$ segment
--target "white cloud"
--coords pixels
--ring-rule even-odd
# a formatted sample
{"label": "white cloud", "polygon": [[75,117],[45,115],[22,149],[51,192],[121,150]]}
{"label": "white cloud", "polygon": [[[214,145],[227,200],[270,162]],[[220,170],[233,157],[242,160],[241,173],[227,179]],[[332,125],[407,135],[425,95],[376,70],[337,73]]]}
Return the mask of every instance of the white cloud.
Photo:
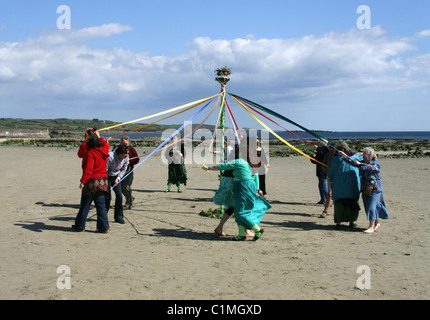
{"label": "white cloud", "polygon": [[[4,106],[15,105],[11,116],[24,116],[36,106],[44,115],[31,114],[31,117],[82,117],[79,113],[97,109],[100,114],[93,117],[128,121],[133,113],[141,116],[153,111],[155,107],[171,107],[217,93],[219,88],[214,81],[213,69],[227,64],[233,71],[230,85],[235,93],[252,98],[284,104],[288,102],[311,100],[357,90],[389,90],[429,86],[429,79],[414,79],[413,75],[423,68],[429,69],[429,54],[404,58],[404,54],[411,54],[417,49],[408,38],[389,38],[380,26],[367,30],[354,30],[344,33],[330,33],[317,37],[311,35],[294,39],[258,39],[252,36],[230,40],[199,37],[189,43],[190,51],[180,56],[152,56],[144,52],[135,52],[118,48],[94,48],[89,45],[89,40],[130,31],[131,27],[118,24],[108,24],[77,30],[60,30],[20,42],[0,42],[0,78],[2,89],[0,93],[0,103]],[[58,108],[60,104],[68,107]]]}
{"label": "white cloud", "polygon": [[419,55],[410,58],[407,60],[410,66],[410,68],[408,71],[410,75],[415,74],[425,74],[430,75],[430,53],[427,54]]}
{"label": "white cloud", "polygon": [[427,30],[423,30],[417,33],[417,37],[429,37],[430,35],[430,29],[425,29]]}

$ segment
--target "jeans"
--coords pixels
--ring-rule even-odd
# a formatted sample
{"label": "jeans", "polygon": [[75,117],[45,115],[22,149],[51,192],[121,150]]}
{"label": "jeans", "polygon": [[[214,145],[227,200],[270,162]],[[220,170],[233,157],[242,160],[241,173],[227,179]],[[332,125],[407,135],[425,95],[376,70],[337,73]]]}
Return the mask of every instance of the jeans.
{"label": "jeans", "polygon": [[[118,184],[118,185],[113,188],[113,190],[115,194],[115,199],[114,216],[114,220],[122,220],[124,219],[122,203],[122,196],[121,183]],[[109,210],[112,197],[111,195],[111,191],[109,191],[106,198],[106,211],[108,212]],[[110,188],[115,185],[116,176],[110,176],[108,177],[109,183],[109,188]]]}
{"label": "jeans", "polygon": [[90,207],[93,200],[96,207],[97,213],[97,230],[105,229],[109,228],[109,224],[107,214],[105,202],[106,196],[106,192],[98,192],[94,194],[86,195],[82,191],[80,208],[76,217],[75,221],[75,225],[77,229],[84,230],[85,226]]}
{"label": "jeans", "polygon": [[133,180],[133,172],[132,172],[121,182],[121,186],[122,192],[125,198],[125,204],[131,207],[132,205],[133,200],[131,187]]}
{"label": "jeans", "polygon": [[325,203],[326,201],[328,192],[327,179],[326,177],[318,177],[318,185],[320,196],[320,201]]}

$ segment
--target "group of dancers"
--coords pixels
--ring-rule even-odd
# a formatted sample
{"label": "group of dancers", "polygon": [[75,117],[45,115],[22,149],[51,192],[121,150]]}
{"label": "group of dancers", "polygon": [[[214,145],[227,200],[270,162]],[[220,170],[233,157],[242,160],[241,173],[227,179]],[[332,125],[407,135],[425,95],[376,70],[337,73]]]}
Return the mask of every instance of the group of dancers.
{"label": "group of dancers", "polygon": [[[90,128],[85,131],[85,140],[81,145],[78,151],[78,157],[82,159],[82,166],[83,172],[79,186],[82,190],[81,195],[80,208],[77,215],[72,229],[76,231],[84,231],[91,203],[94,201],[97,213],[97,233],[107,233],[110,227],[107,215],[110,207],[111,199],[111,190],[115,193],[114,220],[117,223],[124,224],[124,209],[131,209],[133,203],[134,197],[132,197],[131,185],[133,181],[133,168],[139,161],[139,157],[135,149],[131,146],[129,137],[125,136],[120,140],[120,144],[110,151],[110,143],[111,137],[106,141],[100,135],[95,128]],[[175,146],[170,148],[169,156],[167,192],[169,192],[172,184],[175,184],[180,192],[180,184],[186,184],[187,180],[187,175],[182,154]],[[123,193],[126,200],[124,205],[122,204],[123,200]]]}
{"label": "group of dancers", "polygon": [[337,229],[340,229],[341,223],[345,222],[349,223],[349,227],[354,228],[360,210],[359,199],[360,193],[369,224],[368,228],[364,232],[369,234],[374,232],[381,227],[381,219],[389,219],[385,203],[381,176],[380,175],[381,167],[377,161],[377,156],[375,150],[370,147],[363,148],[363,156],[358,155],[354,150],[350,148],[346,142],[340,142],[336,147],[329,145],[326,141],[320,140],[315,156],[320,163],[313,161],[317,166],[318,187],[320,192],[321,200],[317,203],[324,204],[324,209],[319,218],[325,218],[328,214],[328,210],[333,200],[334,206],[334,220]]}
{"label": "group of dancers", "polygon": [[[267,159],[262,160],[262,151],[257,138],[248,136],[242,139],[239,148],[226,147],[226,161],[213,165],[203,165],[201,169],[221,171],[220,185],[214,196],[214,203],[224,208],[224,214],[215,232],[224,237],[223,225],[233,213],[238,227],[238,235],[231,240],[244,241],[249,235],[255,241],[261,238],[264,230],[260,225],[263,215],[273,206],[263,197],[266,192],[264,178],[269,166]],[[77,153],[82,159],[83,174],[79,184],[82,190],[80,208],[72,228],[77,231],[85,230],[86,221],[91,203],[94,201],[97,213],[97,232],[106,233],[110,229],[107,215],[110,205],[110,190],[113,189],[116,195],[114,216],[115,222],[124,223],[123,209],[132,207],[131,187],[132,177],[127,185],[129,189],[125,208],[122,204],[121,183],[124,176],[128,177],[133,172],[132,167],[139,161],[136,151],[129,144],[128,139],[110,152],[109,137],[106,142],[95,129],[88,129],[85,133],[86,139]],[[363,157],[356,155],[343,143],[335,149],[336,151],[327,166],[327,181],[334,204],[334,219],[337,226],[344,222],[349,222],[352,227],[358,216],[358,199],[361,191],[363,202],[369,223],[366,233],[372,233],[380,227],[380,219],[389,219],[384,200],[381,179],[379,175],[380,166],[376,161],[376,154],[372,148],[364,148]],[[187,176],[182,153],[174,147],[169,149],[168,184],[166,192],[170,192],[171,185],[176,185],[180,193],[180,184],[186,185]],[[133,156],[129,153],[133,150]]]}

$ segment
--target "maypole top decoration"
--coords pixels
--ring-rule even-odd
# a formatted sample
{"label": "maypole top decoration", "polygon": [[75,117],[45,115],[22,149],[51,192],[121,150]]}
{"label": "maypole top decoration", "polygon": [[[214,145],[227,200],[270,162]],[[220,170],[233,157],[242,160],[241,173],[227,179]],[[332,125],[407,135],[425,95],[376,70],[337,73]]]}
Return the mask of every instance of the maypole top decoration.
{"label": "maypole top decoration", "polygon": [[231,79],[227,77],[232,73],[230,68],[226,67],[219,68],[213,71],[216,73],[216,77],[215,80],[218,81],[223,87],[227,84],[226,83]]}

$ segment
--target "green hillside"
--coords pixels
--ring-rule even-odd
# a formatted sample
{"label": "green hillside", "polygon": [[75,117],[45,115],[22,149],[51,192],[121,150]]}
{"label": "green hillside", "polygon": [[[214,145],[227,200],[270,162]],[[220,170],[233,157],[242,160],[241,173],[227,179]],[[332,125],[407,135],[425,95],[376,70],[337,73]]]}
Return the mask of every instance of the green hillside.
{"label": "green hillside", "polygon": [[[120,123],[107,120],[91,119],[93,120],[57,118],[59,119],[32,119],[10,118],[0,118],[0,129],[35,129],[33,130],[48,129],[54,131],[64,131],[79,132],[83,131],[87,128],[95,128],[99,129],[115,125]],[[161,132],[168,128],[176,128],[181,125],[163,125],[153,124],[137,131],[146,132]],[[145,125],[141,123],[134,123],[133,124],[129,124],[120,127],[116,130],[123,131],[132,130]]]}

